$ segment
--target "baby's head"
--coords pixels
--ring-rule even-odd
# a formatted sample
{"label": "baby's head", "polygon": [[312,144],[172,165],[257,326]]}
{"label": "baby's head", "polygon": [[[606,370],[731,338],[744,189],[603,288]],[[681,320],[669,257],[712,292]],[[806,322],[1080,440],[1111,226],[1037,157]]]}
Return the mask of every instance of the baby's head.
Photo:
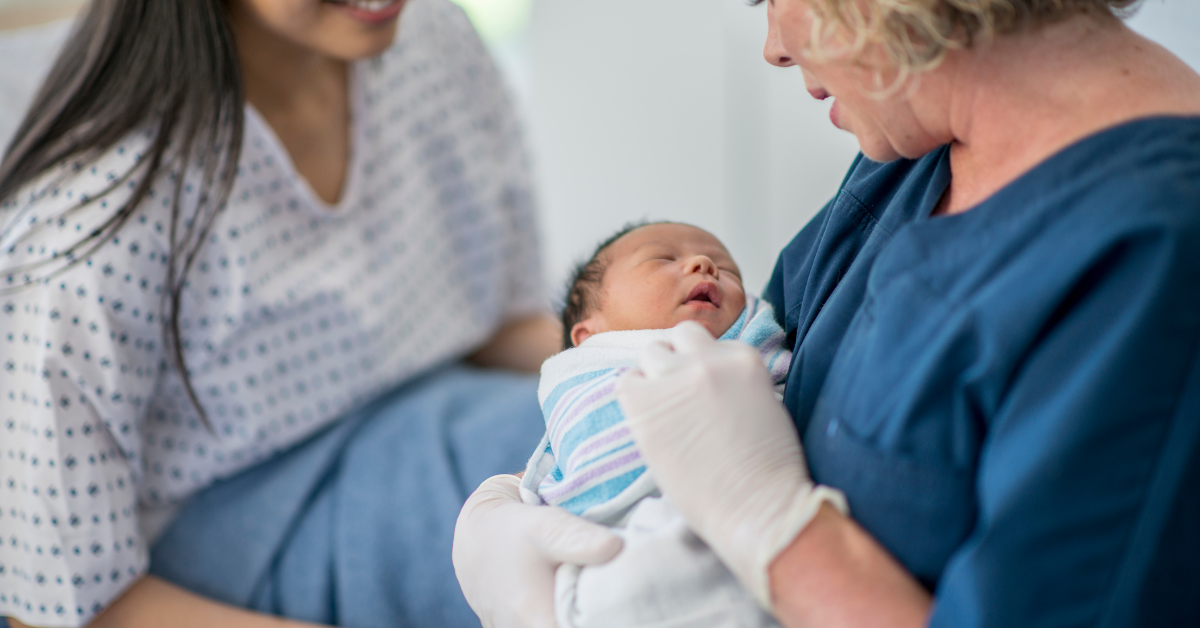
{"label": "baby's head", "polygon": [[685,224],[662,222],[628,226],[601,244],[590,259],[577,268],[571,279],[563,314],[564,346],[568,348],[578,345],[594,334],[611,331],[670,328],[687,319],[701,323],[714,337],[719,337],[734,324],[745,307],[746,300],[739,269],[722,243],[707,231]]}

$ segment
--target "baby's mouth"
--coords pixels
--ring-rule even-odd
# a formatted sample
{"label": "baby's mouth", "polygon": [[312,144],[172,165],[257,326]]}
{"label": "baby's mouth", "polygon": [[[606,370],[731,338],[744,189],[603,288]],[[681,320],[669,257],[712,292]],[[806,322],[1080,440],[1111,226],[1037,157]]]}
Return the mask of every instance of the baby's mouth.
{"label": "baby's mouth", "polygon": [[721,304],[721,295],[716,285],[708,282],[702,282],[693,288],[685,300],[683,304],[692,305],[698,305],[707,304],[715,308],[719,308]]}

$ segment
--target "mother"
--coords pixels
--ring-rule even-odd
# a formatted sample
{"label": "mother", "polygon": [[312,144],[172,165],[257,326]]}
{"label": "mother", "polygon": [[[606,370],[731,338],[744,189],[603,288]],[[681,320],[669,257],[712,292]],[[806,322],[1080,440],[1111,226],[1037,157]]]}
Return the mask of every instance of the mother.
{"label": "mother", "polygon": [[[1132,32],[1113,15],[1132,0],[771,0],[765,58],[775,66],[799,66],[814,98],[836,98],[831,121],[856,135],[863,151],[833,201],[785,248],[766,293],[794,343],[795,356],[784,400],[790,417],[777,407],[755,355],[680,326],[672,348],[651,349],[621,382],[620,401],[657,481],[703,539],[787,626],[1175,626],[1200,624],[1200,419],[1200,77],[1165,50]],[[455,563],[467,598],[489,626],[549,625],[550,589],[514,588],[496,574],[520,569],[523,583],[545,582],[556,561],[603,562],[620,545],[607,533],[558,514],[517,504],[508,478],[489,481],[467,502],[456,530]],[[817,483],[844,491],[852,517],[829,504]],[[532,542],[520,535],[496,552],[493,537],[518,527],[534,531]]]}
{"label": "mother", "polygon": [[34,626],[266,626],[283,622],[235,606],[316,622],[355,625],[478,625],[454,584],[449,557],[452,523],[469,489],[491,474],[521,466],[541,427],[532,378],[453,365],[470,355],[478,364],[533,370],[557,346],[557,327],[544,315],[529,181],[518,126],[491,61],[462,12],[444,0],[94,0],[81,18],[0,167],[3,230],[0,254],[0,478],[0,614]]}

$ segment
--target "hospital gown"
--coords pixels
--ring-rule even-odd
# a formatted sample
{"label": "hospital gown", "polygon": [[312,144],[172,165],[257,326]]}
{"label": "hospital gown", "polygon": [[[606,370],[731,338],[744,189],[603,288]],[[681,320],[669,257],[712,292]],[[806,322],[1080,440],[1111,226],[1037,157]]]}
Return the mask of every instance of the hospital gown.
{"label": "hospital gown", "polygon": [[[285,150],[258,114],[248,106],[245,145],[233,194],[191,270],[179,320],[187,365],[211,430],[193,407],[163,346],[162,305],[172,184],[164,176],[124,229],[85,261],[66,269],[63,251],[112,213],[137,179],[98,196],[141,158],[149,138],[135,132],[95,163],[78,170],[69,162],[4,206],[0,254],[0,522],[0,613],[39,626],[83,626],[147,570],[149,544],[175,516],[180,504],[218,479],[234,476],[325,429],[350,410],[431,369],[460,358],[487,340],[503,321],[545,309],[526,160],[519,129],[495,68],[462,11],[444,0],[412,0],[403,13],[397,44],[379,58],[354,63],[351,70],[352,152],[343,199],[332,206],[321,201],[294,169]],[[200,189],[190,172],[182,202],[194,204]],[[94,198],[84,209],[71,211],[86,194]]]}

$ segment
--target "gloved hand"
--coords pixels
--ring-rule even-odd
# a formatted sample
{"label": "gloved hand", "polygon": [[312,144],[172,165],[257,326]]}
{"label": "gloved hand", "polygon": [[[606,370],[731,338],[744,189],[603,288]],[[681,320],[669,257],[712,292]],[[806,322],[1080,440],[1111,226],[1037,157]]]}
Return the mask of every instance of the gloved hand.
{"label": "gloved hand", "polygon": [[767,569],[776,556],[789,545],[826,502],[846,513],[848,507],[841,492],[812,483],[793,421],[774,396],[771,379],[756,350],[740,342],[718,342],[700,325],[689,320],[671,330],[669,346],[656,342],[639,355],[638,368],[625,372],[618,381],[616,394],[638,446],[662,492],[676,505],[698,536],[704,540],[766,609],[771,609]]}
{"label": "gloved hand", "polygon": [[606,528],[575,516],[560,508],[528,505],[521,502],[519,491],[520,479],[512,475],[498,475],[487,480],[469,497],[459,515],[454,532],[452,560],[456,575],[468,603],[480,618],[485,628],[554,628],[554,573],[559,564],[593,565],[608,562],[622,549],[622,540]]}

